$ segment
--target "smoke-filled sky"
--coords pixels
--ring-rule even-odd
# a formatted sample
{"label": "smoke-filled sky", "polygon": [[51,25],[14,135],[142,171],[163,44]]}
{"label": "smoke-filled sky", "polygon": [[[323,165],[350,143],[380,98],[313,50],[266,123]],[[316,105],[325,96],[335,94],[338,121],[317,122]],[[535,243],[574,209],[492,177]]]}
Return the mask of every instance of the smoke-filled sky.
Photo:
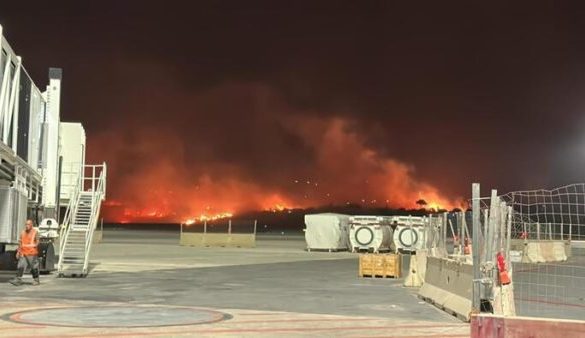
{"label": "smoke-filled sky", "polygon": [[481,182],[483,189],[496,188],[502,191],[553,187],[585,179],[585,153],[585,3],[578,1],[471,2],[467,1],[293,1],[100,1],[0,2],[0,20],[5,35],[38,85],[45,85],[48,66],[63,67],[62,121],[82,121],[88,136],[88,160],[109,164],[108,197],[113,219],[129,221],[155,217],[177,219],[204,214],[284,207],[301,207],[352,202],[412,208],[416,200],[425,199],[432,206],[454,207],[470,193],[471,182]]}

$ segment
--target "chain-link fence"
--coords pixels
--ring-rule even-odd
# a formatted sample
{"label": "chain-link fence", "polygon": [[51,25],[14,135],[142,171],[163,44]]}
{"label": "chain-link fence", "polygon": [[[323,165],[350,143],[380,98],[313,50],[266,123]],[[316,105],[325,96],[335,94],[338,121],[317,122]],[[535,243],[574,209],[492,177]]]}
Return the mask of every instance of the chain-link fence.
{"label": "chain-link fence", "polygon": [[534,240],[585,240],[585,184],[573,184],[550,190],[515,191],[501,196],[504,201],[514,209],[512,238]]}
{"label": "chain-link fence", "polygon": [[585,320],[585,263],[582,259],[580,264],[571,261],[556,263],[513,263],[513,277],[515,293],[515,299],[517,314],[522,316]]}
{"label": "chain-link fence", "polygon": [[526,316],[585,320],[585,184],[573,184],[550,190],[539,190],[511,192],[500,197],[512,208],[512,231],[513,279],[517,315]]}

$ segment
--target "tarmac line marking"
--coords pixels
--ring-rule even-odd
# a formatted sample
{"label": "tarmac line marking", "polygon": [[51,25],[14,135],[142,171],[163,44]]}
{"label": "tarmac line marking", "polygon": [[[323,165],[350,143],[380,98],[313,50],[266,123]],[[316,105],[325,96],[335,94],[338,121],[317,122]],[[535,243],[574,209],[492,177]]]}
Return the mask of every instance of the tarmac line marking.
{"label": "tarmac line marking", "polygon": [[276,315],[286,315],[286,313],[238,313],[226,311],[227,312],[240,316],[256,316],[256,315],[260,316],[269,315],[269,316]]}
{"label": "tarmac line marking", "polygon": [[432,337],[430,338],[441,337],[455,338],[464,337],[470,337],[470,334],[462,334],[454,335],[442,333],[438,334],[425,335],[409,336],[352,336],[352,338],[419,338]]}
{"label": "tarmac line marking", "polygon": [[42,328],[46,328],[46,326],[19,326],[15,327],[0,327],[0,330],[10,330],[33,329]]}
{"label": "tarmac line marking", "polygon": [[[262,333],[289,332],[307,332],[330,331],[357,330],[388,330],[406,328],[415,328],[421,326],[413,325],[395,325],[393,326],[374,326],[370,327],[366,326],[360,327],[335,327],[313,328],[276,328],[254,329],[211,329],[193,330],[171,331],[151,332],[153,331],[142,331],[119,333],[90,334],[78,335],[58,335],[58,337],[78,338],[87,337],[121,337],[144,336],[167,336],[171,334],[215,334]],[[452,325],[451,327],[444,325],[434,325],[432,326],[427,326],[424,328],[454,328]],[[18,336],[18,338],[49,337],[57,337],[55,336],[43,336],[35,335],[33,336]]]}
{"label": "tarmac line marking", "polygon": [[[387,321],[387,318],[330,318],[314,319],[308,318],[310,319],[280,319],[258,320],[253,320],[237,321],[239,320],[226,321],[226,323],[233,324],[263,323],[270,322],[314,322],[341,321],[379,321]],[[404,324],[406,326],[411,327],[432,326],[436,326],[436,323],[421,323],[416,325]],[[444,325],[447,327],[455,327],[463,325],[461,324],[453,323],[449,323]]]}

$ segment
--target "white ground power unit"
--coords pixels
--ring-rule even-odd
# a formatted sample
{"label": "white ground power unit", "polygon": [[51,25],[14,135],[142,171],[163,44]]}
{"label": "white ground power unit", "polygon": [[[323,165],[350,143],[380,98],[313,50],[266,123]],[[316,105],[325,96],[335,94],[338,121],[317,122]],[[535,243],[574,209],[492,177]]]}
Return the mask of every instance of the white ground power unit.
{"label": "white ground power unit", "polygon": [[350,225],[349,238],[352,252],[363,250],[371,251],[375,253],[382,251],[388,251],[393,250],[392,239],[392,235],[393,231],[391,225],[392,217],[380,216],[352,216],[350,219]]}
{"label": "white ground power unit", "polygon": [[411,252],[419,250],[423,248],[425,229],[422,227],[407,226],[403,225],[396,226],[394,233],[394,242],[398,250],[403,251]]}
{"label": "white ground power unit", "polygon": [[428,226],[428,219],[425,217],[395,216],[392,223],[396,225],[394,230],[393,241],[397,250],[405,252],[414,252],[423,248],[426,240],[426,230]]}

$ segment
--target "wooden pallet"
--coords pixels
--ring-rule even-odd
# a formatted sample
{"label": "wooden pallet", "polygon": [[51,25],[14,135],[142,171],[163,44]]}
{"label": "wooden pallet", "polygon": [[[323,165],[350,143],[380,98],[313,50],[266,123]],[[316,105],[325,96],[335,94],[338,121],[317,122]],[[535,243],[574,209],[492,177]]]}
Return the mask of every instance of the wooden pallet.
{"label": "wooden pallet", "polygon": [[357,247],[355,247],[350,249],[350,251],[354,253],[372,253],[376,254],[381,253],[390,253],[392,250],[389,248],[382,248],[377,251],[376,250],[372,248],[364,249]]}
{"label": "wooden pallet", "polygon": [[360,277],[365,278],[379,279],[383,279],[387,278],[392,279],[400,278],[399,276],[387,275],[371,275],[363,274],[365,275],[360,275]]}
{"label": "wooden pallet", "polygon": [[359,267],[358,276],[362,277],[379,278],[400,278],[401,274],[401,260],[399,254],[361,254],[359,258]]}

